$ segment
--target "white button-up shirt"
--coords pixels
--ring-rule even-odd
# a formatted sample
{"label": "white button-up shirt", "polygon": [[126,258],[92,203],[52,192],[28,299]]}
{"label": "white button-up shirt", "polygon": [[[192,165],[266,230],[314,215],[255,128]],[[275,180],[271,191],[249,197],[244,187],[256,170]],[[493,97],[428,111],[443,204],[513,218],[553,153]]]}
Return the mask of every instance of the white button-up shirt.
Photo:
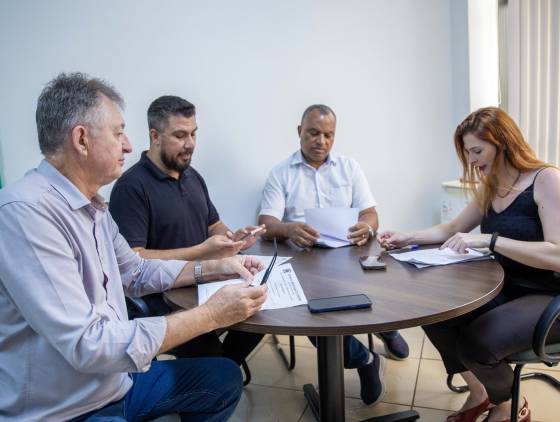
{"label": "white button-up shirt", "polygon": [[359,164],[355,160],[331,152],[326,161],[317,169],[309,165],[304,159],[300,149],[271,170],[265,186],[261,203],[260,215],[270,215],[284,222],[305,222],[304,210],[308,208],[353,207],[361,211],[377,205],[370,191],[367,180]]}
{"label": "white button-up shirt", "polygon": [[64,420],[78,416],[122,398],[133,384],[128,372],[146,371],[161,346],[166,330],[166,318],[158,317],[128,320],[124,295],[137,296],[169,289],[184,266],[184,261],[145,260],[132,250],[122,236],[100,197],[89,200],[70,181],[44,160],[38,168],[29,172],[23,179],[0,191],[0,420]]}

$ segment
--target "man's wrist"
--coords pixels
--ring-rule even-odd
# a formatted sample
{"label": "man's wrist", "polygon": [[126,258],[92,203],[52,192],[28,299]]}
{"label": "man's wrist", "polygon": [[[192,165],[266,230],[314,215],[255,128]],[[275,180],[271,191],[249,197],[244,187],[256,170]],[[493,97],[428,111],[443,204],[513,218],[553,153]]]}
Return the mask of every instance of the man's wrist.
{"label": "man's wrist", "polygon": [[205,321],[207,324],[208,332],[221,328],[220,326],[214,317],[214,315],[210,307],[206,302],[198,307],[203,314],[204,323]]}
{"label": "man's wrist", "polygon": [[193,270],[194,280],[196,285],[202,284],[204,283],[202,261],[197,260],[194,265]]}

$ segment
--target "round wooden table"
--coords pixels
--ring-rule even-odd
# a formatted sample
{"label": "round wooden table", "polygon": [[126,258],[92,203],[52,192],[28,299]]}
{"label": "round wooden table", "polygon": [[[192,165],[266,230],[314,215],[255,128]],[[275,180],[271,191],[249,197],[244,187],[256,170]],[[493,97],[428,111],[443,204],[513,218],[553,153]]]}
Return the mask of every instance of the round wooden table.
{"label": "round wooden table", "polygon": [[[374,333],[430,324],[462,315],[483,305],[495,297],[502,288],[504,274],[500,264],[490,260],[418,269],[409,264],[401,263],[384,254],[387,269],[363,271],[358,262],[359,256],[377,254],[381,251],[375,241],[365,246],[333,249],[314,248],[308,251],[297,252],[282,243],[278,243],[278,256],[293,256],[290,261],[308,299],[365,293],[373,303],[372,309],[367,309],[311,314],[305,306],[259,312],[251,318],[234,326],[236,330],[259,333],[318,336],[318,363],[320,400],[313,397],[313,386],[305,385],[304,390],[321,421],[344,421],[344,388],[342,358],[342,335]],[[197,293],[194,287],[166,291],[165,298],[172,306],[187,309],[197,306]],[[269,241],[259,241],[245,254],[272,255],[274,246]],[[313,400],[321,402],[313,404]]]}

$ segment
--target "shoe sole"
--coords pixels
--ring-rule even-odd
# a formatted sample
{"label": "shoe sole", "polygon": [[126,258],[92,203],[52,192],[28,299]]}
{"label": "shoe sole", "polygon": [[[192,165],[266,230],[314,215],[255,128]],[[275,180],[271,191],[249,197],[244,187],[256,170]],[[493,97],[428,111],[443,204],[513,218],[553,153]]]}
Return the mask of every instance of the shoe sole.
{"label": "shoe sole", "polygon": [[405,357],[400,357],[392,353],[386,343],[385,339],[381,336],[377,334],[375,334],[376,337],[380,339],[383,343],[385,351],[386,356],[392,360],[401,361],[408,359],[409,356]]}
{"label": "shoe sole", "polygon": [[380,394],[375,401],[370,404],[366,406],[371,407],[379,403],[383,398],[385,394],[384,369],[385,371],[385,357],[381,355],[378,354],[379,360],[379,371],[381,388],[381,392]]}

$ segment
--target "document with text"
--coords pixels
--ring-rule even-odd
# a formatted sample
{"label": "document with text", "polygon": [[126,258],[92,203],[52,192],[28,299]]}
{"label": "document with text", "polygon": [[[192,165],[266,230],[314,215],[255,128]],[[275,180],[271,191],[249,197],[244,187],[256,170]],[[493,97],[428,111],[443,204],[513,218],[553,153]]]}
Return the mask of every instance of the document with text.
{"label": "document with text", "polygon": [[[306,304],[308,303],[300,283],[291,264],[284,264],[290,257],[278,257],[277,263],[283,258],[280,264],[276,264],[272,270],[267,282],[268,291],[266,300],[261,309],[265,310],[286,308]],[[244,283],[242,278],[228,280],[201,284],[198,287],[198,301],[199,305],[204,303],[215,293],[221,288],[228,285]],[[252,284],[256,286],[260,284],[265,271],[261,271],[255,277]],[[266,263],[265,258],[270,262],[271,257],[258,257]]]}
{"label": "document with text", "polygon": [[457,263],[490,259],[489,253],[485,253],[472,249],[467,249],[467,253],[459,253],[447,248],[444,249],[434,248],[424,249],[407,252],[397,252],[393,253],[389,252],[389,255],[398,261],[410,263],[418,268],[423,268],[431,266],[446,265]]}

